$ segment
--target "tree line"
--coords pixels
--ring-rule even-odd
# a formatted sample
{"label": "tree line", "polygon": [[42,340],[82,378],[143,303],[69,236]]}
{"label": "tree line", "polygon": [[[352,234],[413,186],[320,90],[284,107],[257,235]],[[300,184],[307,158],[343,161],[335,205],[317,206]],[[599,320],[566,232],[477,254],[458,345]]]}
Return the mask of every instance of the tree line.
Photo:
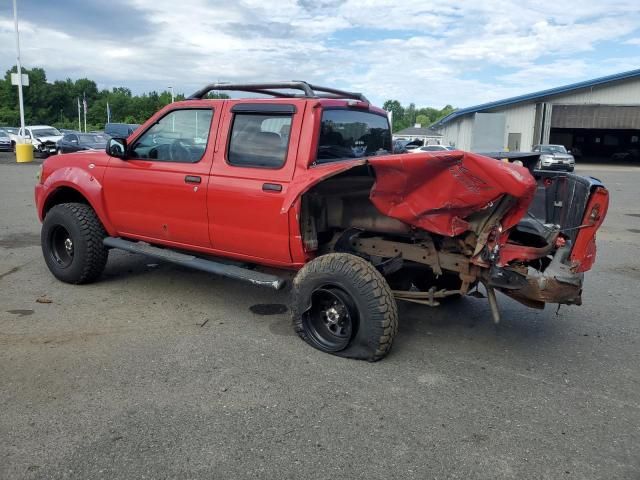
{"label": "tree line", "polygon": [[397,132],[403,129],[419,124],[423,127],[427,127],[456,110],[455,108],[448,104],[444,108],[440,109],[430,107],[416,108],[415,104],[411,103],[406,107],[402,106],[398,100],[387,100],[383,105],[383,109],[392,112],[392,128],[393,132]]}
{"label": "tree line", "polygon": [[[59,80],[48,83],[45,70],[41,68],[23,69],[23,73],[29,74],[29,86],[23,88],[24,94],[25,122],[32,125],[39,124],[52,125],[59,128],[78,129],[78,100],[80,101],[82,118],[82,101],[86,98],[87,108],[87,130],[103,130],[107,119],[107,102],[109,106],[111,121],[123,123],[142,123],[157,111],[171,102],[171,93],[166,90],[161,92],[153,91],[136,96],[127,87],[118,87],[99,90],[96,82],[87,78]],[[397,131],[417,123],[427,126],[453,111],[453,107],[448,105],[441,110],[429,107],[417,109],[413,103],[404,108],[397,100],[387,100],[384,104],[383,109],[393,112],[393,132]],[[7,71],[0,83],[0,126],[18,126],[20,122],[17,87],[11,84],[11,73],[18,71],[14,67]],[[230,98],[224,94],[211,93],[209,98]],[[175,100],[181,100],[185,98],[183,94],[175,94]]]}

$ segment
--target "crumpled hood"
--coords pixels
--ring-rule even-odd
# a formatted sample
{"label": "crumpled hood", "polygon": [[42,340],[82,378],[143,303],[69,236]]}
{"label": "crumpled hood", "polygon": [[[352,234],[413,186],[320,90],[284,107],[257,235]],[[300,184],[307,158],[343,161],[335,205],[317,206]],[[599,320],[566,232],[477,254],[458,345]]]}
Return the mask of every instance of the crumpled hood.
{"label": "crumpled hood", "polygon": [[298,197],[323,180],[363,164],[369,164],[375,172],[376,180],[370,194],[371,201],[381,213],[430,232],[448,236],[458,235],[470,229],[469,223],[464,219],[473,213],[491,207],[493,203],[505,195],[509,195],[516,200],[515,204],[500,221],[505,230],[515,225],[525,214],[536,192],[536,181],[526,168],[506,163],[481,155],[460,151],[445,152],[429,152],[388,155],[348,161],[319,164],[298,175],[289,186],[283,205],[282,212],[287,212]]}
{"label": "crumpled hood", "polygon": [[42,136],[34,135],[34,140],[44,143],[45,142],[51,142],[56,143],[64,137],[62,136]]}
{"label": "crumpled hood", "polygon": [[516,205],[502,220],[502,227],[506,229],[516,224],[525,213],[534,196],[536,188],[536,181],[526,168],[498,161],[481,155],[459,151],[373,157],[369,161],[376,173],[376,181],[369,198],[380,212],[414,226],[440,235],[455,236],[471,229],[464,219],[473,213],[489,207],[503,196],[508,195],[517,199]]}

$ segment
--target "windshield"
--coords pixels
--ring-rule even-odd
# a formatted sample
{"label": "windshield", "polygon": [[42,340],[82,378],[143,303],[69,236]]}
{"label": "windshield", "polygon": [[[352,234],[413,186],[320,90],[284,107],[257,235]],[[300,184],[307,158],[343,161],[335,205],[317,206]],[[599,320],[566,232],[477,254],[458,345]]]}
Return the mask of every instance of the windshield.
{"label": "windshield", "polygon": [[317,163],[323,163],[345,159],[384,154],[390,153],[392,141],[387,117],[369,112],[340,109],[330,109],[323,112],[317,159]]}
{"label": "windshield", "polygon": [[56,129],[52,127],[51,128],[47,128],[31,129],[32,133],[35,137],[59,136],[63,135]]}
{"label": "windshield", "polygon": [[541,146],[540,151],[543,153],[567,153],[567,151],[564,146],[560,145],[543,145],[545,146]]}
{"label": "windshield", "polygon": [[1,129],[0,130],[4,130],[4,131],[12,134],[16,134],[18,133],[18,129],[16,128],[8,127],[4,127]]}
{"label": "windshield", "polygon": [[7,133],[5,131],[1,130],[0,131],[0,137],[5,138],[9,138]]}
{"label": "windshield", "polygon": [[80,134],[79,137],[79,142],[82,144],[102,144],[106,145],[106,137],[102,135],[96,134]]}

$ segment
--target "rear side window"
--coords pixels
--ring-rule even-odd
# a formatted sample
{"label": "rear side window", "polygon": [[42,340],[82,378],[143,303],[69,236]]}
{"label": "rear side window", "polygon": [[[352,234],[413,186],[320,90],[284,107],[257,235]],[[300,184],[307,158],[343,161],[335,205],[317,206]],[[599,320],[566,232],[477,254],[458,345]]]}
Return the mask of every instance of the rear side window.
{"label": "rear side window", "polygon": [[391,134],[387,117],[368,112],[343,109],[329,110],[323,112],[317,159],[317,163],[323,163],[346,159],[390,153],[392,143]]}
{"label": "rear side window", "polygon": [[292,114],[268,113],[236,113],[234,117],[228,151],[228,161],[230,165],[246,167],[271,168],[277,169],[283,166],[286,160],[286,155],[288,147],[292,118]]}

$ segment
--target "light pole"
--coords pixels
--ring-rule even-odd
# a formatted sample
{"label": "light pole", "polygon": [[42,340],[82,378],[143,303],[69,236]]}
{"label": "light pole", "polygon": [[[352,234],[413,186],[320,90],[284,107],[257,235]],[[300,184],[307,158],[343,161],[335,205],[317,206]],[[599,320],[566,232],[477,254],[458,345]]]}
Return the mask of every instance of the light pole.
{"label": "light pole", "polygon": [[14,19],[16,40],[17,64],[18,87],[19,103],[21,130],[20,139],[23,140],[23,136],[25,132],[24,105],[23,102],[22,76],[21,67],[20,52],[19,35],[18,22],[17,7],[16,0],[13,0]]}
{"label": "light pole", "polygon": [[171,103],[174,103],[175,99],[174,97],[174,93],[173,86],[169,86],[166,88],[168,88],[171,94]]}

